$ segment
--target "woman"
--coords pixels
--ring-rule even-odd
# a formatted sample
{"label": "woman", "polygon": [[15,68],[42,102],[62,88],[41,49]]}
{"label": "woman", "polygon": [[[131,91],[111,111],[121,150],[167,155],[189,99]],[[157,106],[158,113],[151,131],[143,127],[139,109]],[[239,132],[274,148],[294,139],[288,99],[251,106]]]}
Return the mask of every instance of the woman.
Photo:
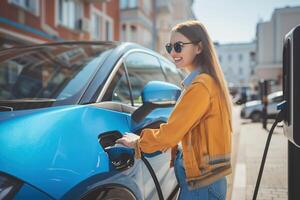
{"label": "woman", "polygon": [[231,117],[231,102],[227,86],[212,42],[204,26],[197,21],[188,21],[177,25],[172,29],[170,41],[166,46],[166,50],[172,57],[177,67],[187,69],[190,73],[183,82],[184,90],[167,122],[161,125],[159,129],[144,129],[140,137],[134,134],[128,133],[121,138],[117,142],[129,147],[134,148],[136,157],[139,158],[141,152],[150,153],[157,151],[164,151],[172,147],[172,152],[176,152],[177,144],[181,142],[182,150],[178,151],[174,166],[175,173],[180,186],[180,190],[179,199],[226,199],[226,195],[227,185],[225,176],[231,173],[230,157],[231,149],[231,134],[232,130]]}

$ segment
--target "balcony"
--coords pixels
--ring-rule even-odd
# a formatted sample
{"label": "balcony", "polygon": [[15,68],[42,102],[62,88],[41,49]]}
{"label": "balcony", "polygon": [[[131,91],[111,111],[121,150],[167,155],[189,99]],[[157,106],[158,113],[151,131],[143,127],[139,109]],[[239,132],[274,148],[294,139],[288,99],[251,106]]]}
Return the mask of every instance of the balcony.
{"label": "balcony", "polygon": [[172,9],[172,4],[171,0],[165,0],[163,1],[156,1],[156,7],[158,12],[164,12],[171,13]]}

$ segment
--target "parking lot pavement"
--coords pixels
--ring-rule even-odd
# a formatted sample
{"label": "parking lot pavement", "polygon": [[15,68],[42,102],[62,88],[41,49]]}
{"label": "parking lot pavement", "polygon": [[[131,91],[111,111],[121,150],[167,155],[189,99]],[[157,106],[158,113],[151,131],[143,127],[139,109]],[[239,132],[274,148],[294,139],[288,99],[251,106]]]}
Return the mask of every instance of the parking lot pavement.
{"label": "parking lot pavement", "polygon": [[233,172],[231,175],[227,176],[228,189],[227,192],[227,198],[225,199],[231,199],[232,194],[233,190],[233,180],[236,164],[238,148],[239,143],[240,129],[241,125],[240,114],[241,106],[234,106],[233,109],[232,116],[233,126],[232,145],[232,166]]}
{"label": "parking lot pavement", "polygon": [[[251,123],[248,121],[240,121],[240,131],[236,133],[234,144],[235,147],[234,152],[236,155],[236,162],[234,163],[233,186],[231,197],[232,200],[245,200],[252,199],[254,189],[256,182],[262,156],[268,134],[268,132],[262,128],[262,123]],[[283,199],[287,199],[287,140],[284,136],[282,127],[277,127],[274,132],[270,145],[261,182],[257,199],[264,200],[270,200],[274,199],[278,200]],[[268,123],[268,129],[270,129],[272,124]]]}

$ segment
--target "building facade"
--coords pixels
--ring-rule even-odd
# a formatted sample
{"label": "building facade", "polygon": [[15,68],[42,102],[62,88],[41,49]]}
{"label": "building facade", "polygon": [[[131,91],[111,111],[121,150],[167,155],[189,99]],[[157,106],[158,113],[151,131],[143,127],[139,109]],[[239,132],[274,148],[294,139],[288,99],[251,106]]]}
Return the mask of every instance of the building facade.
{"label": "building facade", "polygon": [[119,0],[112,0],[108,1],[104,0],[53,0],[49,1],[45,0],[1,0],[0,15],[0,48],[5,48],[17,45],[38,43],[73,40],[75,41],[88,40],[119,40],[120,25],[119,20],[120,16],[119,9]]}
{"label": "building facade", "polygon": [[134,42],[155,50],[159,52],[164,55],[166,55],[166,52],[164,48],[165,43],[169,41],[169,34],[172,27],[176,24],[183,21],[190,19],[195,19],[193,14],[192,9],[193,0],[184,1],[178,0],[166,0],[162,1],[158,0],[120,0],[121,20],[121,41]]}
{"label": "building facade", "polygon": [[121,38],[122,41],[130,42],[134,42],[142,45],[149,48],[153,48],[153,40],[152,35],[154,26],[153,21],[154,14],[153,13],[153,0],[120,0],[120,10]]}
{"label": "building facade", "polygon": [[270,21],[262,22],[258,23],[256,31],[257,41],[257,64],[255,74],[258,79],[275,80],[275,85],[271,90],[280,90],[282,86],[282,81],[281,83],[282,75],[282,62],[283,44],[283,40],[286,34],[294,27],[300,24],[300,6],[297,7],[287,7],[283,8],[275,9],[273,13]]}
{"label": "building facade", "polygon": [[181,22],[192,19],[195,19],[195,16],[192,10],[192,7],[194,0],[184,0],[186,1],[178,0],[171,0],[173,9],[172,16],[172,26]]}
{"label": "building facade", "polygon": [[169,40],[170,35],[170,31],[172,27],[173,23],[172,16],[174,12],[174,8],[173,5],[172,0],[167,0],[165,1],[157,1],[156,8],[157,6],[156,13],[157,11],[156,19],[157,37],[156,50],[163,55],[166,55],[167,53],[164,46]]}
{"label": "building facade", "polygon": [[254,74],[255,60],[255,55],[256,45],[254,41],[249,43],[224,44],[215,44],[216,49],[219,57],[219,61],[226,79],[230,87],[249,87],[250,83],[251,75]]}

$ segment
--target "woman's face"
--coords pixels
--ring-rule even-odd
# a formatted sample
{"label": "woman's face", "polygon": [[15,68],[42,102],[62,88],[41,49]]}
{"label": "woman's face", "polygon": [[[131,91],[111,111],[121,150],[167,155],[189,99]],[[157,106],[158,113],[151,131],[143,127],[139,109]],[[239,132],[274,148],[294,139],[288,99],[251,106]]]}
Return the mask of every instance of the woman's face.
{"label": "woman's face", "polygon": [[171,32],[170,42],[172,46],[172,50],[170,53],[170,54],[174,61],[177,67],[183,68],[189,70],[187,71],[192,71],[199,66],[194,66],[193,62],[196,55],[201,53],[202,49],[200,45],[196,44],[185,44],[181,45],[181,52],[176,52],[174,49],[174,44],[178,42],[187,43],[192,42],[182,34],[178,32]]}

